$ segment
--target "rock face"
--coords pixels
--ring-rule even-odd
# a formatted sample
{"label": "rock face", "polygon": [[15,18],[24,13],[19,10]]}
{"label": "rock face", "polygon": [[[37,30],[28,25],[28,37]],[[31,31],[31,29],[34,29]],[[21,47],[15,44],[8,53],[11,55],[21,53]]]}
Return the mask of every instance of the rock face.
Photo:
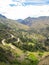
{"label": "rock face", "polygon": [[38,65],[49,65],[49,56],[47,56],[39,62]]}

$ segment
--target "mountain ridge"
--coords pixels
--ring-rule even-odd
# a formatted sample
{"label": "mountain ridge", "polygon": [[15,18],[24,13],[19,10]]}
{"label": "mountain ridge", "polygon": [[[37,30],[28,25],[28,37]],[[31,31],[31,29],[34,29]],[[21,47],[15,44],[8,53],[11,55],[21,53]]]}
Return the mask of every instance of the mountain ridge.
{"label": "mountain ridge", "polygon": [[29,21],[34,22],[39,19],[44,20],[45,19],[49,19],[49,16],[41,16],[37,18],[32,17],[28,17],[23,20],[24,19],[18,19],[17,21],[23,24],[25,24],[25,21],[27,26],[27,23],[31,22]]}
{"label": "mountain ridge", "polygon": [[0,18],[6,18],[6,16],[5,16],[1,14],[0,13]]}

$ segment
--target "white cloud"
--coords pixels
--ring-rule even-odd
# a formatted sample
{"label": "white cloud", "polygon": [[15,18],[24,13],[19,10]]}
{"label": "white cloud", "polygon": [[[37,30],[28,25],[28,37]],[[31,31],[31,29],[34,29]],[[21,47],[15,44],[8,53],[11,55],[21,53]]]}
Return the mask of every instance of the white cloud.
{"label": "white cloud", "polygon": [[36,2],[45,1],[49,1],[49,0],[11,0],[14,2],[20,1],[23,2]]}
{"label": "white cloud", "polygon": [[[0,13],[11,19],[17,19],[22,18],[23,19],[29,16],[33,17],[44,16],[49,16],[49,5],[42,5],[38,6],[34,5],[24,6],[20,5],[22,6],[17,6],[12,7],[8,5],[13,3],[16,4],[18,3],[16,2],[12,2],[12,0],[0,0]],[[19,3],[17,4],[19,5]]]}

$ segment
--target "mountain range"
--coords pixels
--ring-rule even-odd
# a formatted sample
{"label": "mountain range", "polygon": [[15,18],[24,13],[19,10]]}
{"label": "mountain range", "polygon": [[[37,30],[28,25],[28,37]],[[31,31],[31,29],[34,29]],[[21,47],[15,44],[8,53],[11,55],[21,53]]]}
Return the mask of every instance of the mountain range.
{"label": "mountain range", "polygon": [[37,21],[41,22],[39,21],[43,22],[41,21],[47,21],[49,18],[49,16],[41,16],[37,18],[29,17],[23,20],[22,19],[18,19],[17,21],[23,24],[30,26],[35,22],[39,22]]}
{"label": "mountain range", "polygon": [[[29,17],[23,20],[22,19],[14,20],[9,19],[4,16],[5,15],[0,14],[0,65],[41,65],[41,61],[42,63],[42,65],[46,63],[49,65],[48,58],[49,60],[49,16],[42,16],[37,18]],[[43,59],[43,63],[42,61]]]}

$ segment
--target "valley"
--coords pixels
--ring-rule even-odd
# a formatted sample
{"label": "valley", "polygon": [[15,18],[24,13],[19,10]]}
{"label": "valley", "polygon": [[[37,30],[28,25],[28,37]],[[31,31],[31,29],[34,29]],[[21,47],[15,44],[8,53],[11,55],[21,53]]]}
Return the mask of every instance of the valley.
{"label": "valley", "polygon": [[49,17],[45,17],[33,18],[29,17],[23,20],[18,19],[20,20],[14,20],[8,19],[4,16],[0,14],[0,65],[41,65],[41,63],[42,61],[42,65],[45,65],[46,62],[46,65],[49,65],[48,58],[49,60]]}

